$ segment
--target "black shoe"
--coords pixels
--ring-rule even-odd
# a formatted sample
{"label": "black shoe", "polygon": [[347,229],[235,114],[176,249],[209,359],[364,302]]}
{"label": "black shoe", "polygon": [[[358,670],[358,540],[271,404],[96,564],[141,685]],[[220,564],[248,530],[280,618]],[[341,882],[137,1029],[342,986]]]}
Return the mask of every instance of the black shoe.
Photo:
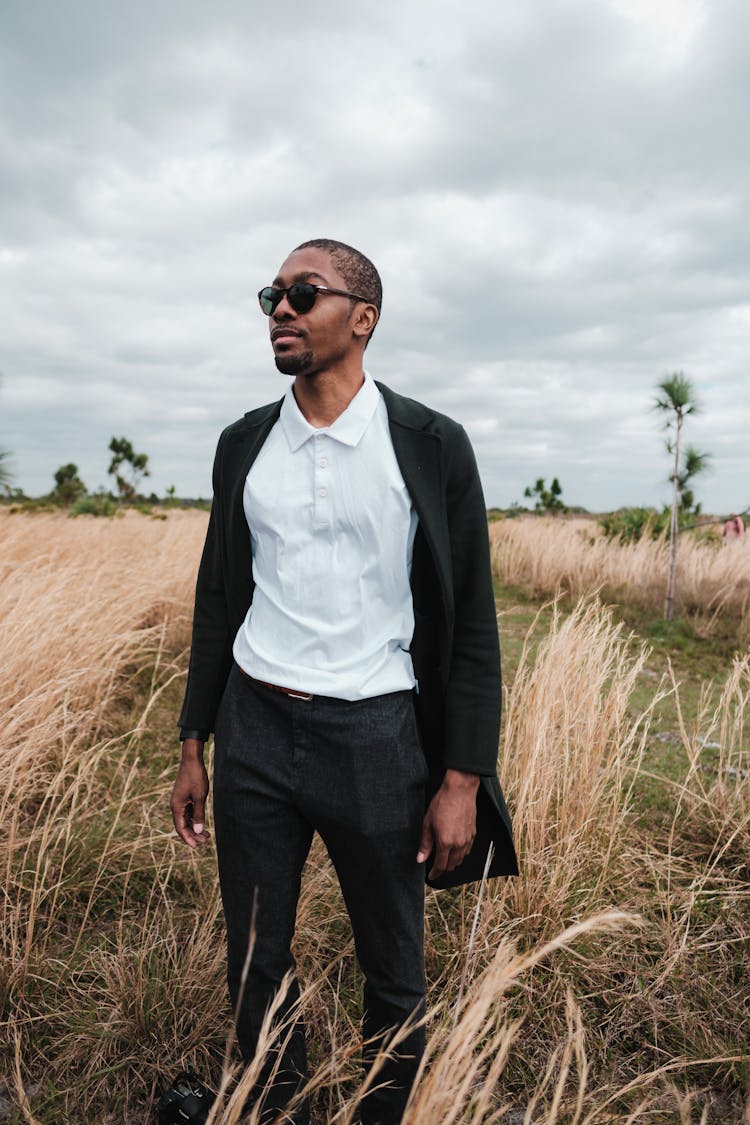
{"label": "black shoe", "polygon": [[172,1084],[159,1100],[157,1107],[159,1125],[205,1125],[211,1106],[215,1100],[215,1094],[203,1084],[201,1080],[192,1072],[182,1071],[177,1076]]}

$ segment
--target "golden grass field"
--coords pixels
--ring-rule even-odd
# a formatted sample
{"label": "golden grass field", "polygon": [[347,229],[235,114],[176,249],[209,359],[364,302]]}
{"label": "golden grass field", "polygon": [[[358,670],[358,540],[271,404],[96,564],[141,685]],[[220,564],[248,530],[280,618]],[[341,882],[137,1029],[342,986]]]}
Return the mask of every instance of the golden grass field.
{"label": "golden grass field", "polygon": [[[605,539],[591,519],[558,519],[546,518],[500,520],[490,526],[495,573],[501,581],[523,586],[536,593],[550,595],[562,587],[575,596],[587,595],[602,588],[614,599],[633,600],[659,614],[664,606],[669,547],[668,541],[646,539],[622,545]],[[744,641],[750,640],[750,537],[724,548],[716,531],[713,538],[698,538],[684,533],[680,539],[676,580],[678,612],[690,618],[697,631],[710,635],[713,628],[731,618],[740,626]]]}
{"label": "golden grass field", "polygon": [[[427,964],[430,986],[427,1058],[405,1120],[413,1125],[454,1123],[750,1122],[748,935],[750,931],[750,753],[744,722],[750,677],[747,655],[722,647],[712,684],[672,674],[593,592],[658,615],[666,572],[663,545],[644,542],[633,549],[599,540],[592,523],[528,518],[492,525],[500,633],[509,658],[499,770],[514,820],[523,876],[451,892],[427,892]],[[175,722],[185,675],[193,585],[207,514],[173,511],[163,520],[132,513],[111,521],[0,511],[0,644],[3,735],[0,741],[1,1007],[0,1121],[143,1124],[177,1069],[191,1065],[224,1092],[210,1121],[236,1122],[242,1098],[224,989],[223,934],[213,856],[189,853],[172,832],[168,800],[179,750]],[[357,1120],[358,978],[343,904],[326,856],[314,847],[299,906],[297,953],[310,1036],[316,1122],[346,1124]],[[747,638],[750,562],[746,543],[727,550],[684,541],[677,587],[701,644],[726,627]],[[560,591],[567,596],[536,614],[537,599]]]}

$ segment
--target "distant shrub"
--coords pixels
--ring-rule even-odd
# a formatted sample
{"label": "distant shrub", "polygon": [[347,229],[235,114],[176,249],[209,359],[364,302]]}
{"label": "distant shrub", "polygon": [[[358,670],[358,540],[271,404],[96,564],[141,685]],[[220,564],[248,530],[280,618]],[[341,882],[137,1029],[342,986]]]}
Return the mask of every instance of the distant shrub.
{"label": "distant shrub", "polygon": [[26,495],[19,489],[14,489],[10,495],[3,498],[3,504],[8,504],[10,514],[22,512],[27,513],[49,512],[54,510],[54,506],[51,502],[49,498],[45,496],[37,498],[30,497]]}
{"label": "distant shrub", "polygon": [[670,510],[666,507],[660,512],[651,507],[627,507],[601,516],[598,522],[608,540],[618,538],[623,542],[638,542],[644,535],[656,539],[669,529]]}
{"label": "distant shrub", "polygon": [[118,504],[112,496],[104,492],[97,492],[80,497],[75,502],[70,509],[70,516],[89,515],[100,517],[114,517],[118,511]]}
{"label": "distant shrub", "polygon": [[566,512],[567,508],[561,499],[562,487],[558,478],[554,476],[548,489],[544,478],[538,478],[533,486],[526,487],[524,491],[524,497],[535,499],[535,512],[539,514],[554,514]]}
{"label": "distant shrub", "polygon": [[73,462],[60,466],[54,475],[55,487],[49,495],[50,502],[62,507],[70,507],[87,494],[86,486],[78,474],[78,466]]}
{"label": "distant shrub", "polygon": [[[645,536],[656,539],[669,534],[671,511],[666,505],[660,512],[651,507],[635,507],[625,508],[600,516],[597,522],[608,539],[618,539],[622,542],[636,542]],[[701,533],[694,530],[702,525],[696,524],[696,517],[699,513],[699,506],[693,509],[678,508],[678,523],[680,531],[691,531],[699,538]],[[715,540],[716,532],[705,532],[707,538]]]}

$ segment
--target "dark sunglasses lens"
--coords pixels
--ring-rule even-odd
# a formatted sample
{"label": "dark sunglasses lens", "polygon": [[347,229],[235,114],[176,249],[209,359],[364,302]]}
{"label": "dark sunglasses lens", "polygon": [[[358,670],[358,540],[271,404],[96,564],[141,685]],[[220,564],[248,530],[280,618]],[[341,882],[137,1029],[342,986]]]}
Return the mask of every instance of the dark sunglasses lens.
{"label": "dark sunglasses lens", "polygon": [[264,287],[258,295],[260,306],[265,315],[270,316],[278,304],[284,292],[270,287]]}
{"label": "dark sunglasses lens", "polygon": [[299,313],[306,313],[313,307],[317,294],[316,288],[312,284],[302,282],[293,284],[289,289],[287,293],[287,298],[292,308]]}

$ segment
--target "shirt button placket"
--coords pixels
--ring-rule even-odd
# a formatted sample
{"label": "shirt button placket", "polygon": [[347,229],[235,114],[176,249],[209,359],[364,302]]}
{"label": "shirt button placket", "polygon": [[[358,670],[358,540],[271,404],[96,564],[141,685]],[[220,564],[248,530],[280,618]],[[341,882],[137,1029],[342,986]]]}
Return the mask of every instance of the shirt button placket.
{"label": "shirt button placket", "polygon": [[315,442],[314,502],[315,518],[315,523],[319,525],[327,525],[330,521],[330,481],[328,445],[328,440],[325,435],[316,435]]}

